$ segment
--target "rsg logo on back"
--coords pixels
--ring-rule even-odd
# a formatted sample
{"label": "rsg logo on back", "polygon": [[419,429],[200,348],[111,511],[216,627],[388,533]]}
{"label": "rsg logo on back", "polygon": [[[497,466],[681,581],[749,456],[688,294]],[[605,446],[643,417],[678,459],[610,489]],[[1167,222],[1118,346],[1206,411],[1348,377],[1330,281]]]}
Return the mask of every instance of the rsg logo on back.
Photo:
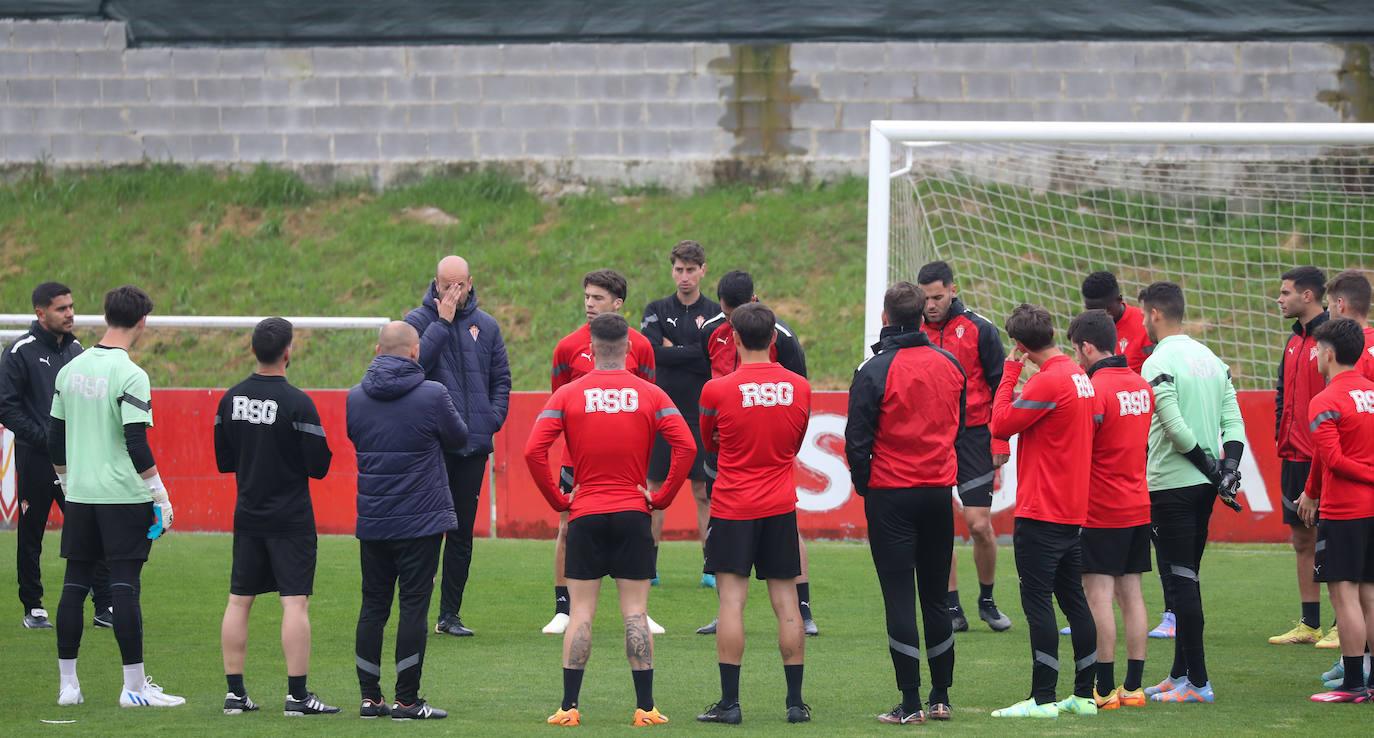
{"label": "rsg logo on back", "polygon": [[584,391],[585,406],[584,411],[588,413],[599,412],[612,414],[624,412],[629,413],[636,412],[639,407],[639,399],[637,390],[630,388],[617,389],[589,388]]}
{"label": "rsg logo on back", "polygon": [[235,421],[244,421],[254,424],[263,424],[270,425],[274,424],[277,417],[278,405],[274,400],[261,400],[249,398],[245,396],[233,396],[232,401],[231,419]]}
{"label": "rsg logo on back", "polygon": [[794,393],[794,387],[790,382],[764,383],[750,383],[737,385],[742,397],[741,406],[745,408],[757,406],[770,407],[781,405],[788,406],[793,405]]}

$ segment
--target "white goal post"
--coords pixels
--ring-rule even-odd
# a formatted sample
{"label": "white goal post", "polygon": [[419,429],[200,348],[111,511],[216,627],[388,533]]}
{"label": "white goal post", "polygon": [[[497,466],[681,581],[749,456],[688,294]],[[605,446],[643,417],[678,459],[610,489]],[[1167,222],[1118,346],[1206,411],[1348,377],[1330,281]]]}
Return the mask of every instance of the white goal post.
{"label": "white goal post", "polygon": [[864,351],[878,338],[883,294],[891,282],[914,279],[921,263],[939,258],[950,262],[971,306],[999,325],[1010,307],[1025,300],[1046,305],[1062,328],[1081,307],[1079,285],[1088,272],[1103,269],[1116,272],[1128,302],[1150,280],[1182,282],[1189,299],[1189,320],[1225,361],[1239,363],[1238,388],[1272,386],[1272,357],[1286,325],[1272,303],[1282,270],[1304,264],[1320,265],[1330,275],[1344,268],[1374,269],[1374,124],[883,121],[870,123]]}

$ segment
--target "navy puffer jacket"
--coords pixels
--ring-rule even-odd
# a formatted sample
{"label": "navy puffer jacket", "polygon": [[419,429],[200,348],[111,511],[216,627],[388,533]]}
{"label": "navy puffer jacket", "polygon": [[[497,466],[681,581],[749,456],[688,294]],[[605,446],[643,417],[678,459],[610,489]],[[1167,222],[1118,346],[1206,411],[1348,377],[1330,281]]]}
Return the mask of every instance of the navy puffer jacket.
{"label": "navy puffer jacket", "polygon": [[406,315],[405,321],[414,327],[421,336],[420,362],[428,379],[438,382],[448,389],[454,404],[469,426],[469,441],[463,449],[453,452],[463,456],[485,455],[493,451],[492,436],[502,427],[507,416],[512,380],[507,354],[498,324],[492,316],[479,309],[476,291],[471,291],[465,305],[459,307],[451,324],[438,317],[436,285],[432,282],[420,306]]}
{"label": "navy puffer jacket", "polygon": [[404,357],[383,355],[375,357],[359,385],[350,388],[346,408],[347,435],[356,448],[358,473],[356,537],[362,540],[386,540],[420,538],[458,527],[443,457],[444,451],[455,451],[468,444],[468,430],[443,385],[426,380],[422,366]]}

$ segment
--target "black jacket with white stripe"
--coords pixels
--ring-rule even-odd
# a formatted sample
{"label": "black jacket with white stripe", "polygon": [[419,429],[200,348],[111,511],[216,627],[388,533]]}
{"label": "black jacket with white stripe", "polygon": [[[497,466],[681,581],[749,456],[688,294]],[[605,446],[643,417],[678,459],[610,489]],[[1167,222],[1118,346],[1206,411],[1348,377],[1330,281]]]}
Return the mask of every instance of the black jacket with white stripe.
{"label": "black jacket with white stripe", "polygon": [[28,332],[6,347],[0,358],[0,423],[13,432],[17,443],[46,454],[48,426],[56,376],[61,369],[84,349],[73,334],[56,335],[43,328],[38,321],[33,321]]}

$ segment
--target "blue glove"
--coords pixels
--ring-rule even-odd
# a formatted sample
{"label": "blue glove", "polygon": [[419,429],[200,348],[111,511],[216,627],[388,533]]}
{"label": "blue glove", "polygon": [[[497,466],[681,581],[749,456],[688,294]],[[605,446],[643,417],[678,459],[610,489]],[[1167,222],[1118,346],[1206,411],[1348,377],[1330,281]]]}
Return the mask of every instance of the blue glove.
{"label": "blue glove", "polygon": [[153,509],[155,516],[155,521],[149,528],[147,534],[147,538],[151,540],[156,540],[162,535],[164,531],[162,510],[160,506],[155,504]]}

